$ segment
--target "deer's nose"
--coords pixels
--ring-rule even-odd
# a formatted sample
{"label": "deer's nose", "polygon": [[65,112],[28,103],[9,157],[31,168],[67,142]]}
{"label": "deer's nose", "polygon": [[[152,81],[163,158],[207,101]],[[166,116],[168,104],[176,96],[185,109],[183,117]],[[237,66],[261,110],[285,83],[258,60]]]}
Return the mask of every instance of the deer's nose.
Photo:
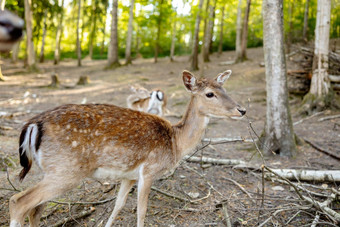
{"label": "deer's nose", "polygon": [[246,109],[242,107],[238,107],[237,109],[241,114],[242,116],[246,114]]}

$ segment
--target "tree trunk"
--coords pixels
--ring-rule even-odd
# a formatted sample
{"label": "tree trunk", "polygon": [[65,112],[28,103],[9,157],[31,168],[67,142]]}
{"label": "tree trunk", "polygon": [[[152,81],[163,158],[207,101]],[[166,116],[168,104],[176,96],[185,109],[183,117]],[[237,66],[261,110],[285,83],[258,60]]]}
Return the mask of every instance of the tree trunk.
{"label": "tree trunk", "polygon": [[263,30],[264,52],[266,72],[267,107],[264,141],[263,146],[264,153],[268,155],[273,153],[280,154],[280,156],[296,156],[296,148],[292,123],[288,102],[288,94],[286,72],[286,67],[284,47],[283,22],[283,0],[271,1],[273,0],[263,0]]}
{"label": "tree trunk", "polygon": [[91,60],[93,57],[93,42],[95,38],[97,19],[97,0],[93,0],[92,3],[92,7],[91,24],[91,28],[89,44],[89,56]]}
{"label": "tree trunk", "polygon": [[33,41],[32,26],[33,19],[32,18],[31,1],[32,0],[26,0],[24,1],[25,9],[25,18],[27,45],[26,49],[27,51],[27,62],[29,70],[37,70],[36,64],[35,61],[35,54]]}
{"label": "tree trunk", "polygon": [[218,55],[221,55],[223,50],[223,33],[224,17],[224,13],[225,7],[223,4],[222,8],[222,12],[220,22],[220,33],[219,42],[218,51]]}
{"label": "tree trunk", "polygon": [[290,51],[292,43],[293,33],[292,35],[293,27],[293,22],[294,6],[294,1],[289,3],[289,30],[288,30],[286,42],[287,42],[287,53],[290,53]]}
{"label": "tree trunk", "polygon": [[5,7],[6,0],[0,0],[0,10],[3,11]]}
{"label": "tree trunk", "polygon": [[41,49],[39,58],[39,62],[42,63],[44,62],[44,50],[45,42],[46,34],[47,26],[46,21],[47,15],[47,11],[45,8],[44,13],[43,27],[43,31],[42,40]]}
{"label": "tree trunk", "polygon": [[203,61],[205,62],[209,62],[210,61],[209,57],[210,53],[210,47],[212,36],[212,31],[214,23],[214,12],[215,8],[213,5],[209,4],[209,6],[207,10],[209,13],[207,20],[207,25],[205,30],[204,41]]}
{"label": "tree trunk", "polygon": [[199,42],[199,29],[201,17],[201,13],[204,0],[200,0],[199,3],[199,8],[196,19],[195,26],[195,30],[193,39],[193,43],[191,59],[191,70],[195,71],[199,69],[198,66],[198,60]]}
{"label": "tree trunk", "polygon": [[21,40],[17,42],[14,46],[12,52],[12,62],[15,63],[18,61],[18,57],[20,49]]}
{"label": "tree trunk", "polygon": [[160,1],[159,10],[159,16],[157,22],[157,33],[155,47],[155,51],[154,62],[157,63],[158,59],[159,50],[159,46],[161,30],[161,24],[163,13],[162,7],[164,0],[162,0]]}
{"label": "tree trunk", "polygon": [[315,45],[313,63],[313,73],[310,91],[310,93],[319,97],[327,95],[329,91],[330,84],[327,71],[328,69],[328,60],[329,44],[330,22],[331,4],[331,0],[318,0],[317,9],[317,16],[315,34]]}
{"label": "tree trunk", "polygon": [[176,32],[177,18],[175,17],[177,17],[175,14],[173,24],[172,38],[170,52],[170,61],[173,62],[174,60],[175,46],[176,36]]}
{"label": "tree trunk", "polygon": [[203,38],[203,44],[201,49],[201,53],[204,61],[205,61],[204,56],[205,56],[205,52],[206,48],[205,47],[207,43],[207,39],[208,29],[209,25],[208,27],[209,19],[209,10],[210,0],[206,0],[205,12],[203,16],[204,16],[204,20],[203,33],[204,31]]}
{"label": "tree trunk", "polygon": [[76,43],[77,41],[77,65],[80,66],[81,66],[81,53],[80,36],[79,32],[80,26],[79,27],[80,23],[81,6],[81,0],[78,0],[78,8],[77,23],[77,27],[76,32],[77,38]]}
{"label": "tree trunk", "polygon": [[243,26],[242,36],[241,45],[241,61],[243,61],[247,59],[246,51],[247,47],[248,31],[248,25],[250,10],[251,4],[251,0],[247,0],[247,3],[244,17]]}
{"label": "tree trunk", "polygon": [[129,15],[128,30],[126,42],[126,47],[125,56],[126,60],[125,65],[130,64],[132,63],[131,52],[132,37],[133,27],[134,9],[134,4],[135,0],[130,0],[130,8]]}
{"label": "tree trunk", "polygon": [[120,66],[118,55],[118,37],[117,26],[118,20],[117,16],[118,6],[118,0],[113,0],[112,17],[111,30],[111,34],[109,46],[108,55],[108,68],[115,68]]}
{"label": "tree trunk", "polygon": [[[104,52],[105,43],[106,29],[106,17],[107,13],[105,13],[105,15],[103,19],[103,39],[101,44],[100,55],[102,56]],[[105,12],[107,11],[108,5],[108,1],[105,1]]]}
{"label": "tree trunk", "polygon": [[59,63],[60,59],[60,49],[62,34],[63,26],[64,8],[64,0],[62,0],[61,5],[61,11],[59,16],[59,20],[57,29],[56,38],[56,44],[54,54],[54,63],[55,65]]}
{"label": "tree trunk", "polygon": [[307,33],[308,31],[308,23],[309,7],[309,1],[311,0],[306,0],[305,6],[304,19],[303,34],[303,41],[306,42],[308,41]]}
{"label": "tree trunk", "polygon": [[241,60],[241,47],[242,29],[242,0],[239,0],[237,12],[236,33],[236,45],[235,43],[236,51],[236,57],[235,62],[240,62]]}

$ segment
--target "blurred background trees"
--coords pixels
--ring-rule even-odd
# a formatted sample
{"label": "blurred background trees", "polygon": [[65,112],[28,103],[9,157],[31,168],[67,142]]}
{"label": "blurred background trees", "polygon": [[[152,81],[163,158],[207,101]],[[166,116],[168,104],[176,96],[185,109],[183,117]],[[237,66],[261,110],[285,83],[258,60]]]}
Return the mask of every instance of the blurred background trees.
{"label": "blurred background trees", "polygon": [[[78,1],[62,0],[31,0],[32,24],[32,42],[21,41],[19,51],[12,51],[13,59],[26,59],[29,65],[33,64],[31,57],[38,58],[40,62],[53,59],[56,65],[61,60],[68,58],[77,59],[77,38],[78,8],[80,3],[81,11],[79,21],[79,42],[82,58],[88,57],[92,59],[106,59],[111,35],[112,10],[113,0],[82,0]],[[154,58],[156,63],[158,57],[170,56],[172,48],[174,55],[190,55],[192,52],[196,18],[200,1],[176,0],[144,0],[126,1],[118,0],[118,15],[117,33],[118,41],[118,58],[124,58],[127,53],[132,59],[138,56],[146,58]],[[246,58],[244,46],[249,47],[263,46],[262,30],[262,0],[204,0],[200,15],[201,19],[199,31],[199,52],[202,52],[205,61],[209,61],[209,54],[219,51],[234,50],[236,45],[236,37],[239,37],[240,51],[240,59]],[[315,33],[317,6],[317,0],[305,0],[299,1],[285,0],[283,9],[284,15],[284,32],[286,49],[288,53],[292,43],[314,39]],[[330,38],[340,37],[340,5],[338,1],[331,0]],[[6,7],[24,18],[25,0],[6,0]],[[131,34],[128,33],[130,16],[133,15]],[[34,55],[28,50],[34,47]],[[131,14],[131,3],[135,9]],[[26,31],[27,38],[31,31]]]}

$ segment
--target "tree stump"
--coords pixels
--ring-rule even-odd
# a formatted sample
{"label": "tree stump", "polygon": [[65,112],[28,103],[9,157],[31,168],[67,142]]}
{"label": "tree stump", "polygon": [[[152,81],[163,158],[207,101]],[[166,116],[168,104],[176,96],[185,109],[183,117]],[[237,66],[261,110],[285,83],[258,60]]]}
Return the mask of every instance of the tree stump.
{"label": "tree stump", "polygon": [[51,75],[51,84],[48,86],[54,88],[58,88],[60,86],[60,82],[58,74],[54,73],[56,74]]}
{"label": "tree stump", "polygon": [[88,85],[90,83],[89,76],[80,76],[78,81],[77,84],[78,85]]}

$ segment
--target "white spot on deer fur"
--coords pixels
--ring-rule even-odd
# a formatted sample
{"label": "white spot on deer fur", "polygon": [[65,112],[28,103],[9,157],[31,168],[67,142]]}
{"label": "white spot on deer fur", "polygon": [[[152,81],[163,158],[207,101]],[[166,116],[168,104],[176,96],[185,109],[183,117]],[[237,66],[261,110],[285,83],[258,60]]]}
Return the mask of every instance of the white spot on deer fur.
{"label": "white spot on deer fur", "polygon": [[71,127],[69,123],[66,127],[67,129],[71,129],[69,128]]}
{"label": "white spot on deer fur", "polygon": [[73,141],[72,143],[72,147],[76,147],[78,145],[77,141]]}
{"label": "white spot on deer fur", "polygon": [[97,129],[95,132],[95,136],[99,136],[99,131]]}
{"label": "white spot on deer fur", "polygon": [[82,129],[80,129],[79,132],[82,133]]}
{"label": "white spot on deer fur", "polygon": [[83,129],[83,133],[87,133],[87,132],[86,128],[84,131]]}
{"label": "white spot on deer fur", "polygon": [[67,135],[66,140],[69,140],[69,136],[68,137]]}
{"label": "white spot on deer fur", "polygon": [[76,132],[77,132],[77,128],[74,128],[73,131]]}

